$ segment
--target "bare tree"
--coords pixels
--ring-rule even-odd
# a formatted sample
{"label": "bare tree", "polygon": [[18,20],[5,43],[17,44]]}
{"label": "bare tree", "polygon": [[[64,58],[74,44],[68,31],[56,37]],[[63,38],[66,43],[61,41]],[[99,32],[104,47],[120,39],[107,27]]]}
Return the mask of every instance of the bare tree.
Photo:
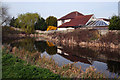
{"label": "bare tree", "polygon": [[9,24],[10,17],[9,17],[8,13],[8,9],[5,5],[4,7],[0,1],[0,13],[1,25],[5,25]]}
{"label": "bare tree", "polygon": [[0,1],[0,27],[2,23],[2,5]]}

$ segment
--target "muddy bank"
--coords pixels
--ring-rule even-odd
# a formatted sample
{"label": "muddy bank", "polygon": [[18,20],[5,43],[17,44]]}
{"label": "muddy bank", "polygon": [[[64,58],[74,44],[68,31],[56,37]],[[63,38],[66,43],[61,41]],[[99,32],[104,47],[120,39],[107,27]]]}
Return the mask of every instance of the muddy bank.
{"label": "muddy bank", "polygon": [[78,45],[84,47],[94,47],[101,48],[99,47],[109,48],[116,49],[120,49],[120,33],[112,32],[110,32],[105,35],[100,35],[98,31],[96,30],[75,30],[75,31],[67,33],[59,33],[43,34],[34,35],[37,37],[43,37],[49,40],[54,42],[55,43],[60,45],[61,44],[63,45],[76,46]]}

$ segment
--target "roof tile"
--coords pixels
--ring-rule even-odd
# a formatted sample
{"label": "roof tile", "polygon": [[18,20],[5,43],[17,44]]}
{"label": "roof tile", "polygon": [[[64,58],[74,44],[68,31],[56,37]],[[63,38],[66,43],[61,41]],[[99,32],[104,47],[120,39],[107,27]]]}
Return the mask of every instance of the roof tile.
{"label": "roof tile", "polygon": [[62,20],[71,19],[75,18],[77,16],[84,16],[84,15],[76,11],[72,12],[64,16],[57,20]]}
{"label": "roof tile", "polygon": [[88,21],[93,15],[87,15],[83,16],[77,16],[69,22],[63,24],[59,26],[59,28],[66,27],[78,26],[82,26],[86,24]]}

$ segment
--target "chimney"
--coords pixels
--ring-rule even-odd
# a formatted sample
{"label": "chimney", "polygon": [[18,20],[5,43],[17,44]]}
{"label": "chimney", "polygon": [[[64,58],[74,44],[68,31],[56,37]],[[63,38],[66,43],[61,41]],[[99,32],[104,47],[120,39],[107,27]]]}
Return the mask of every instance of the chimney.
{"label": "chimney", "polygon": [[76,12],[76,16],[78,16],[77,10]]}

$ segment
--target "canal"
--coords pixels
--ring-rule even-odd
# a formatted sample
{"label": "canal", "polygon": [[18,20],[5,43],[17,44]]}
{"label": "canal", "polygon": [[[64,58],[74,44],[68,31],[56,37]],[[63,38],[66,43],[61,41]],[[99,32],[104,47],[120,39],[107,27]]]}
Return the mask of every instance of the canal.
{"label": "canal", "polygon": [[41,38],[39,39],[29,38],[25,38],[27,39],[23,39],[15,41],[10,40],[8,41],[3,41],[3,45],[6,44],[10,45],[12,47],[23,48],[28,51],[33,52],[37,51],[41,53],[40,56],[42,57],[43,55],[47,57],[52,57],[59,66],[60,66],[71,63],[75,63],[75,66],[79,68],[81,66],[82,69],[84,70],[90,66],[92,66],[96,68],[97,70],[98,71],[108,75],[110,77],[117,76],[119,75],[120,77],[120,50],[116,50],[100,48],[99,49],[95,48],[88,48],[77,46],[60,45],[55,45],[54,43]]}

